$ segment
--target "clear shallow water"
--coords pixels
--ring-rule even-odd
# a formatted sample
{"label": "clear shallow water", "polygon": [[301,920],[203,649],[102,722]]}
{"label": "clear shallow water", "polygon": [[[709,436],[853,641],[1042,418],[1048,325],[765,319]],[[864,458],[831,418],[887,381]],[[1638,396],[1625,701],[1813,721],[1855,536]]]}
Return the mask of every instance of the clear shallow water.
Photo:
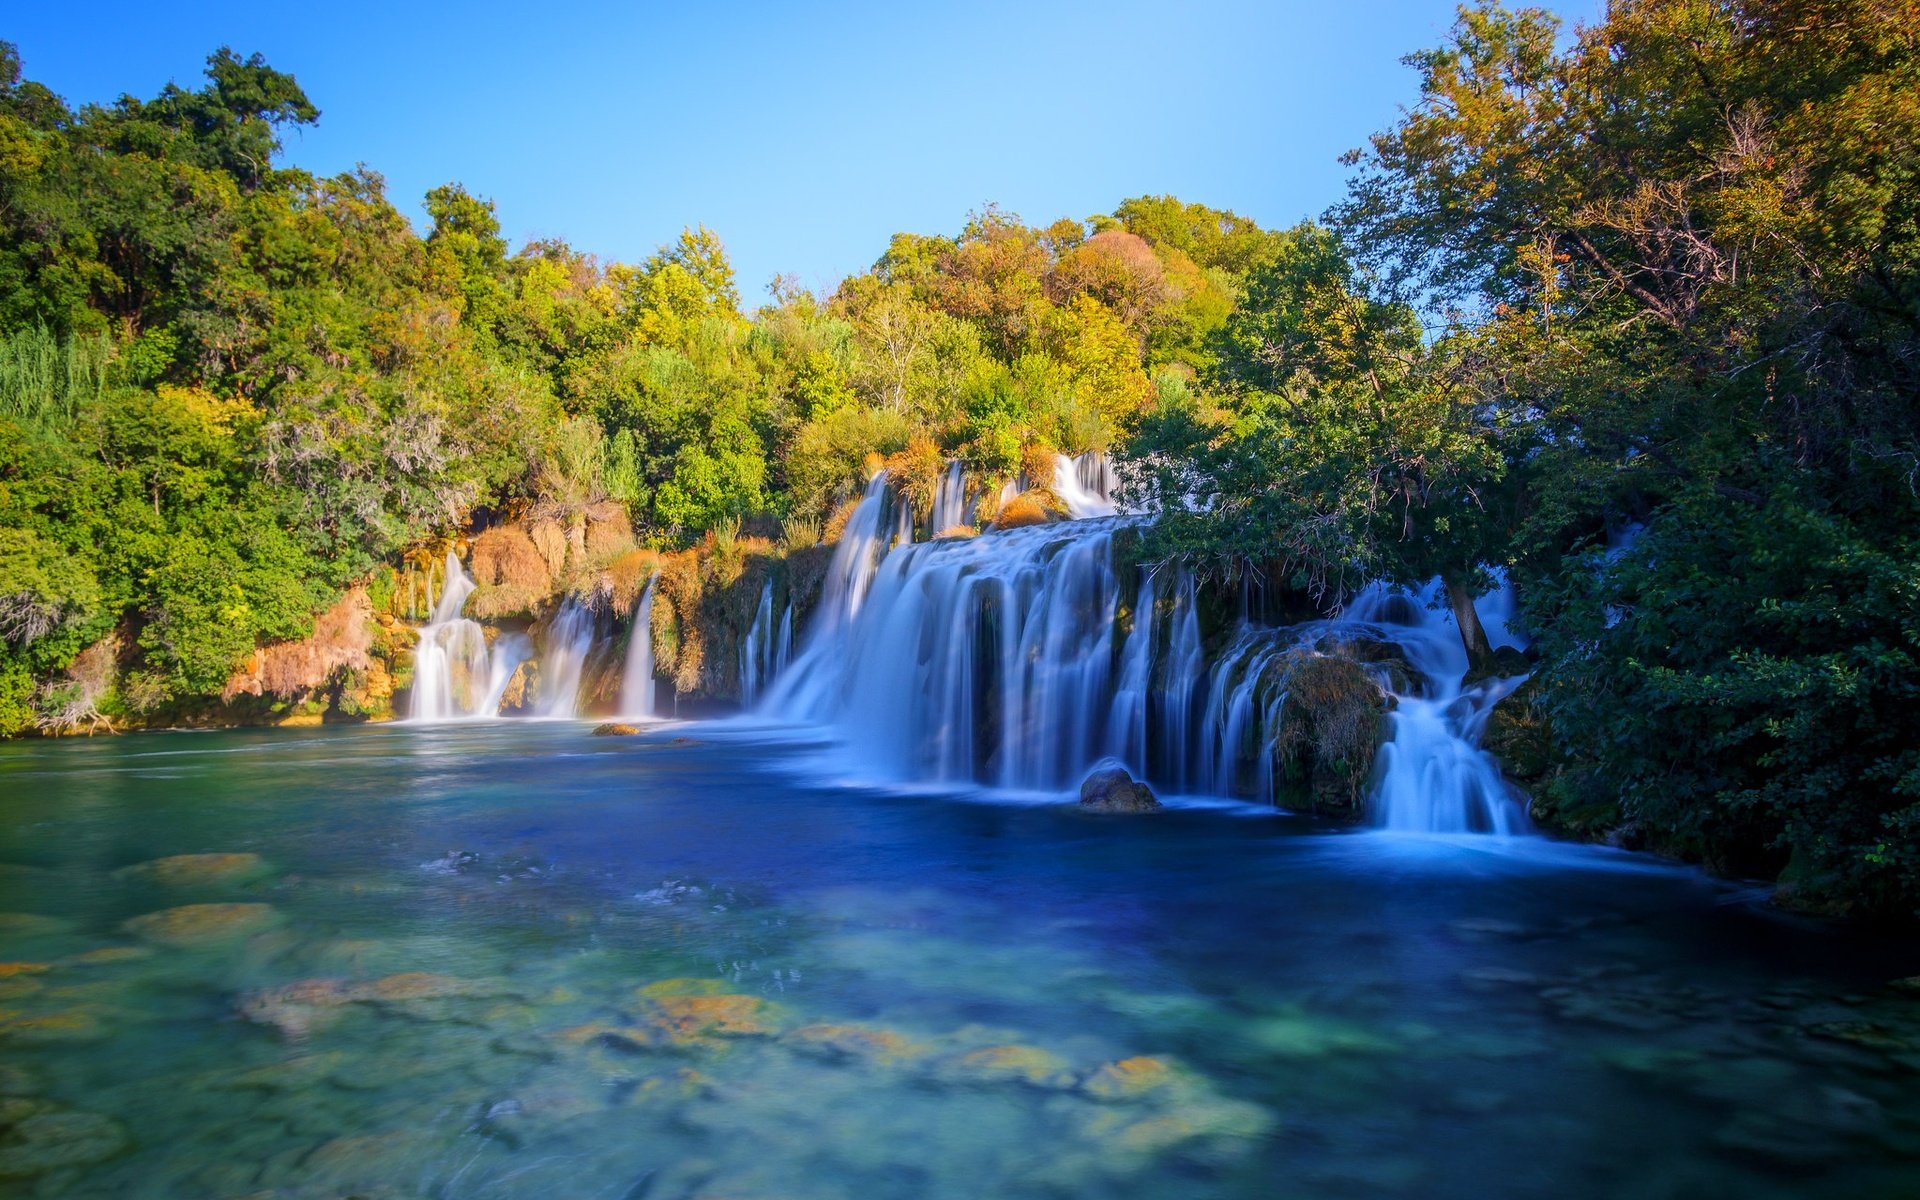
{"label": "clear shallow water", "polygon": [[[636,738],[591,738],[581,724],[152,735],[0,747],[0,962],[0,1023],[0,1194],[56,1196],[710,1197],[1904,1197],[1920,1194],[1920,997],[1886,985],[1920,970],[1916,948],[1841,935],[1766,914],[1738,889],[1632,856],[1536,843],[1412,841],[1214,805],[1134,820],[922,790],[908,794],[803,783],[784,768],[807,754],[792,732],[691,725]],[[167,855],[257,854],[251,859],[126,870]]]}

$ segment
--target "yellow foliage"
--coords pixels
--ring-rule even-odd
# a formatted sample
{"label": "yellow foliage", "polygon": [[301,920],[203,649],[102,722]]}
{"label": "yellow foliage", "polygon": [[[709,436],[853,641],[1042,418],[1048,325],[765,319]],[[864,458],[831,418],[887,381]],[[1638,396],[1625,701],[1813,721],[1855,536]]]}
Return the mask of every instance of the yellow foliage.
{"label": "yellow foliage", "polygon": [[199,423],[206,432],[223,436],[231,435],[237,421],[253,412],[252,406],[242,398],[222,398],[203,388],[197,387],[180,387],[162,383],[156,389],[156,394],[162,403],[183,413]]}
{"label": "yellow foliage", "polygon": [[858,500],[849,499],[836,508],[829,518],[825,527],[822,531],[819,539],[822,544],[833,544],[838,542],[843,534],[847,525],[858,506]]}
{"label": "yellow foliage", "polygon": [[946,469],[946,457],[932,440],[924,434],[914,434],[906,447],[885,460],[890,483],[896,494],[910,504],[917,520],[930,514],[941,479]]}
{"label": "yellow foliage", "polygon": [[999,530],[1014,529],[1056,522],[1066,519],[1065,506],[1051,490],[1043,488],[1032,488],[1014,497],[1001,507],[993,523],[993,528]]}
{"label": "yellow foliage", "polygon": [[1051,445],[1039,440],[1033,440],[1023,446],[1020,459],[1021,469],[1029,488],[1050,488],[1055,481],[1057,451]]}

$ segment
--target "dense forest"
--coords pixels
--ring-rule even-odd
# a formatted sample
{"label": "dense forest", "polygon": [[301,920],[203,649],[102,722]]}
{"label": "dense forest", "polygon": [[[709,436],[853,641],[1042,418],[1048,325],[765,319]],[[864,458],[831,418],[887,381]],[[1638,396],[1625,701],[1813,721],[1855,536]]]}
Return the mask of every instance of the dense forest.
{"label": "dense forest", "polygon": [[228,698],[261,647],[304,639],[350,588],[393,587],[394,566],[498,521],[539,517],[573,539],[552,561],[582,572],[622,555],[730,545],[746,530],[800,549],[826,537],[879,458],[920,510],[949,459],[980,480],[1043,475],[1054,453],[1113,452],[1133,501],[1160,510],[1137,553],[1333,605],[1368,579],[1444,579],[1458,609],[1499,570],[1518,584],[1536,661],[1491,733],[1544,823],[1781,880],[1785,894],[1825,910],[1912,917],[1920,893],[1920,101],[1920,10],[1904,0],[1625,0],[1594,26],[1568,31],[1541,10],[1463,9],[1446,45],[1410,57],[1421,91],[1399,123],[1353,154],[1349,197],[1319,220],[1281,231],[1173,197],[1138,197],[1104,215],[1037,226],[988,206],[954,235],[897,234],[871,269],[820,297],[782,278],[749,306],[715,233],[691,228],[641,264],[603,263],[556,240],[509,246],[492,204],[453,182],[425,196],[423,234],[371,169],[322,179],[279,162],[282,134],[321,115],[291,75],[223,49],[209,58],[204,87],[76,109],[25,76],[18,51],[0,44],[0,733],[60,732],[108,719],[162,719]]}

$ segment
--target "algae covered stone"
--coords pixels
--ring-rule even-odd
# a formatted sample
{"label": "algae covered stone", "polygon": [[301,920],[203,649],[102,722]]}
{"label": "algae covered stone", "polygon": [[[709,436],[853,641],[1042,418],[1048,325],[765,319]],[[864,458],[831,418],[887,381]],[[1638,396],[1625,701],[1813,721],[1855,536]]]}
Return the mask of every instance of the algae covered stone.
{"label": "algae covered stone", "polygon": [[1135,1056],[1103,1065],[1084,1081],[1081,1088],[1089,1094],[1104,1100],[1134,1099],[1171,1088],[1177,1080],[1172,1066],[1163,1059],[1147,1056]]}
{"label": "algae covered stone", "polygon": [[147,861],[122,869],[117,876],[173,887],[204,885],[235,885],[253,881],[269,873],[269,867],[259,855],[247,852],[174,855]]}
{"label": "algae covered stone", "polygon": [[0,1179],[26,1178],[61,1169],[86,1166],[106,1160],[127,1148],[129,1140],[122,1125],[98,1114],[64,1109],[52,1104],[32,1100],[14,1099],[0,1103]]}
{"label": "algae covered stone", "polygon": [[187,905],[153,912],[128,920],[122,927],[139,937],[162,945],[181,947],[212,944],[244,937],[275,927],[280,923],[280,915],[271,905],[260,903],[212,903]]}
{"label": "algae covered stone", "polygon": [[926,1052],[924,1047],[891,1030],[863,1025],[820,1023],[799,1028],[786,1035],[785,1042],[799,1052],[831,1061],[860,1061],[885,1064],[912,1058]]}
{"label": "algae covered stone", "polygon": [[983,1047],[955,1055],[940,1063],[937,1073],[949,1082],[983,1084],[1021,1083],[1043,1088],[1066,1088],[1074,1082],[1072,1073],[1066,1061],[1046,1050],[1029,1045],[1008,1044]]}

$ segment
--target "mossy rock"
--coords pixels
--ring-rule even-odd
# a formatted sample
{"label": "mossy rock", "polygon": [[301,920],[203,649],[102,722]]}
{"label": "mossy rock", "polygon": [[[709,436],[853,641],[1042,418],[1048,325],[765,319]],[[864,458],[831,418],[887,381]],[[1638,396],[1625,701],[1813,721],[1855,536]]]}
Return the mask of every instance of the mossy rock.
{"label": "mossy rock", "polygon": [[815,1024],[796,1029],[786,1035],[783,1042],[796,1051],[831,1061],[855,1061],[878,1064],[890,1064],[921,1056],[927,1051],[924,1046],[890,1030],[855,1024]]}
{"label": "mossy rock", "polygon": [[1078,805],[1082,812],[1129,814],[1161,812],[1163,806],[1146,783],[1134,780],[1125,767],[1115,762],[1110,762],[1095,768],[1080,785]]}
{"label": "mossy rock", "polygon": [[1305,808],[1355,820],[1364,815],[1364,792],[1385,734],[1386,699],[1368,669],[1344,654],[1303,651],[1291,656],[1284,682],[1286,697],[1282,707],[1277,748],[1281,778],[1294,785],[1289,795],[1306,798]]}
{"label": "mossy rock", "polygon": [[989,1085],[1015,1083],[1051,1089],[1064,1089],[1074,1085],[1074,1077],[1066,1061],[1046,1050],[1029,1045],[1007,1044],[983,1047],[954,1055],[939,1062],[935,1072],[942,1080],[954,1083]]}
{"label": "mossy rock", "polygon": [[1066,505],[1050,488],[1031,488],[1012,498],[1000,508],[991,525],[992,529],[1001,531],[1056,523],[1068,520],[1070,515]]}
{"label": "mossy rock", "polygon": [[173,855],[140,863],[116,872],[117,876],[172,887],[207,886],[232,886],[251,882],[269,874],[270,868],[258,854],[246,852]]}
{"label": "mossy rock", "polygon": [[278,926],[281,915],[270,905],[258,903],[189,904],[131,918],[122,927],[145,940],[168,946],[183,947],[213,944],[245,937]]}
{"label": "mossy rock", "polygon": [[1506,775],[1530,790],[1553,773],[1557,764],[1550,723],[1545,709],[1543,687],[1538,678],[1529,680],[1497,703],[1489,713],[1481,744],[1499,760]]}
{"label": "mossy rock", "polygon": [[28,1178],[56,1170],[89,1166],[109,1159],[125,1150],[131,1142],[121,1124],[98,1114],[64,1109],[38,1100],[11,1099],[0,1102],[0,1179]]}

